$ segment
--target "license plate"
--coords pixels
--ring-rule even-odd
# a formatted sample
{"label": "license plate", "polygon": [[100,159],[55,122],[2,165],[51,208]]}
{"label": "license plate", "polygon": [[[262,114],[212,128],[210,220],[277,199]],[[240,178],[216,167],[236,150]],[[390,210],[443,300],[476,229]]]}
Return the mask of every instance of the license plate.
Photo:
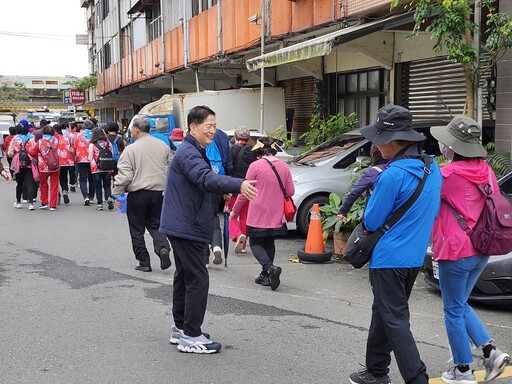
{"label": "license plate", "polygon": [[438,262],[434,261],[432,261],[433,275],[435,279],[439,280],[439,271]]}

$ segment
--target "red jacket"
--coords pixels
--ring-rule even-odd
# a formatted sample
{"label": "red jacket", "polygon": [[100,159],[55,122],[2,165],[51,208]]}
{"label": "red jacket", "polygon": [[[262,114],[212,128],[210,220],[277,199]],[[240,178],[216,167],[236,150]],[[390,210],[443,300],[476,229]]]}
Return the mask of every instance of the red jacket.
{"label": "red jacket", "polygon": [[16,135],[8,135],[7,138],[6,136],[2,145],[2,148],[5,153],[7,153],[9,146],[9,145],[11,141],[14,137]]}

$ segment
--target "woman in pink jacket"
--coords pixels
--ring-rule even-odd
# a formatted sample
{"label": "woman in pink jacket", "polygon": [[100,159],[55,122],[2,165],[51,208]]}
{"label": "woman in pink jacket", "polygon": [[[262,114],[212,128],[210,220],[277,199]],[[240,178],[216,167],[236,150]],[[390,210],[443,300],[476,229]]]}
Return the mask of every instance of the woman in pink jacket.
{"label": "woman in pink jacket", "polygon": [[288,165],[274,156],[277,152],[272,139],[268,137],[258,138],[256,145],[252,148],[259,159],[250,164],[246,176],[246,180],[257,180],[255,185],[258,189],[258,196],[249,202],[243,195],[238,195],[229,218],[237,217],[244,204],[249,204],[247,218],[247,234],[251,251],[262,267],[260,275],[255,279],[256,283],[265,286],[270,286],[272,290],[277,289],[280,283],[281,268],[273,265],[275,254],[275,247],[274,240],[276,236],[286,235],[287,231],[286,221],[284,213],[284,196],[273,168],[277,171],[288,196],[294,196],[294,186]]}
{"label": "woman in pink jacket", "polygon": [[493,339],[477,315],[468,303],[469,296],[480,274],[487,264],[489,257],[478,254],[469,237],[455,219],[455,214],[450,207],[462,215],[469,226],[473,227],[477,221],[484,206],[485,197],[476,185],[490,184],[495,192],[500,193],[495,176],[485,159],[487,150],[480,144],[481,129],[476,121],[464,116],[457,116],[445,127],[431,127],[431,134],[439,141],[441,151],[451,162],[442,168],[443,182],[441,193],[441,207],[433,229],[433,237],[434,257],[439,269],[439,280],[442,296],[446,328],[455,366],[442,374],[442,380],[446,383],[478,384],[470,367],[473,360],[470,341],[483,350],[483,360],[486,371],[485,381],[492,380],[501,374],[511,357],[492,345]]}

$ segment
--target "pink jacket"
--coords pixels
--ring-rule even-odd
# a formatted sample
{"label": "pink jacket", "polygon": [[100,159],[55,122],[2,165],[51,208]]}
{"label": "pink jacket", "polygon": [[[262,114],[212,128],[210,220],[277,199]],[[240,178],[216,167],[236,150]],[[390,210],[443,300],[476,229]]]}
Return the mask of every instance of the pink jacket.
{"label": "pink jacket", "polygon": [[257,180],[255,185],[258,190],[258,196],[249,202],[243,195],[238,195],[232,211],[237,215],[244,204],[249,203],[247,221],[247,225],[256,228],[280,228],[286,221],[284,214],[284,197],[275,174],[265,158],[273,163],[280,176],[286,191],[289,196],[293,196],[294,192],[294,186],[291,174],[287,164],[273,156],[266,156],[250,164],[246,176],[246,180]]}
{"label": "pink jacket", "polygon": [[441,170],[443,177],[443,183],[441,191],[441,204],[438,216],[434,224],[432,236],[435,260],[455,260],[479,254],[474,248],[468,235],[461,229],[447,203],[448,202],[462,215],[470,227],[474,226],[479,217],[484,205],[484,196],[476,185],[486,183],[491,177],[491,183],[494,191],[499,191],[496,177],[484,159],[472,159],[465,161],[456,161],[445,166]]}

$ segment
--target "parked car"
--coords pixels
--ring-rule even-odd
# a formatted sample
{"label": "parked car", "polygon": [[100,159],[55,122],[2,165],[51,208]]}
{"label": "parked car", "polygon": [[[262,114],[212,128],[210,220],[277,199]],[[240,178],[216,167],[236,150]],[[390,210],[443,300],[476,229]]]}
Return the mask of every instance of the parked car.
{"label": "parked car", "polygon": [[[294,157],[294,156],[288,153],[276,142],[275,145],[276,143],[277,152],[276,157],[286,162],[290,162]],[[260,131],[251,130],[250,132],[252,137],[257,139],[259,137],[265,137],[268,135],[258,132]],[[234,130],[223,130],[228,136],[231,142],[234,142]]]}
{"label": "parked car", "polygon": [[16,125],[15,115],[7,114],[0,114],[0,134],[4,136],[4,137],[8,135],[9,135],[9,128]]}
{"label": "parked car", "polygon": [[295,221],[288,223],[288,229],[297,229],[306,237],[309,226],[310,210],[314,203],[322,205],[328,203],[329,194],[334,192],[342,196],[350,184],[354,172],[348,167],[356,161],[358,157],[369,156],[370,150],[370,143],[362,137],[358,130],[355,130],[332,139],[294,158],[289,165],[295,187],[295,193],[293,197],[297,210]]}
{"label": "parked car", "polygon": [[[512,306],[512,251],[507,254],[498,256],[491,256],[488,263],[482,272],[470,296],[470,300],[483,303]],[[437,263],[433,261],[433,250],[429,247],[425,258],[424,267],[426,271],[425,280],[432,287],[439,289],[438,270]],[[512,172],[498,180],[501,192],[512,204]]]}

